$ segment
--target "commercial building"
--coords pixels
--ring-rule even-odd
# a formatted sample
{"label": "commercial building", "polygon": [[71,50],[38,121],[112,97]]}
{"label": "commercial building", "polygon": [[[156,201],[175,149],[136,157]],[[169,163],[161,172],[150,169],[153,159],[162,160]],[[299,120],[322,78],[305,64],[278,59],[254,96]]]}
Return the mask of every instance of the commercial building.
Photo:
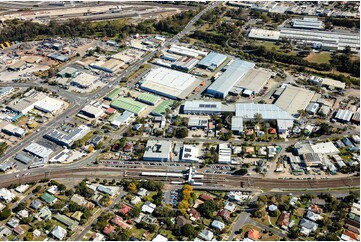
{"label": "commercial building", "polygon": [[0,90],[0,99],[4,98],[5,97],[13,92],[14,92],[15,89],[12,87],[2,87]]}
{"label": "commercial building", "polygon": [[299,115],[298,111],[301,110],[305,110],[308,105],[312,99],[315,93],[315,92],[301,88],[288,85],[282,93],[275,103],[277,106],[291,114],[296,117],[300,116]]}
{"label": "commercial building", "polygon": [[248,37],[251,39],[256,39],[274,41],[278,41],[280,37],[280,31],[270,30],[260,29],[256,28],[252,28],[249,33]]}
{"label": "commercial building", "polygon": [[40,100],[35,103],[34,108],[39,110],[45,113],[54,113],[61,109],[64,105],[64,103],[63,101],[48,97],[47,95],[44,99]]}
{"label": "commercial building", "polygon": [[305,17],[302,19],[292,19],[292,26],[293,28],[310,29],[319,29],[319,30],[324,28],[323,22],[321,21],[316,18]]}
{"label": "commercial building", "polygon": [[331,90],[336,89],[342,90],[345,89],[346,85],[344,82],[342,82],[328,78],[324,78],[322,82],[321,83],[322,86],[325,86]]}
{"label": "commercial building", "polygon": [[121,115],[119,115],[114,119],[110,122],[110,124],[116,127],[118,127],[122,125],[128,124],[134,115],[133,113],[128,111],[124,111]]}
{"label": "commercial building", "polygon": [[226,71],[213,83],[208,87],[207,92],[208,93],[216,97],[223,98],[228,95],[229,91],[232,89],[235,84],[241,80],[243,76],[255,66],[255,63],[245,61],[236,59],[233,63],[228,66]]}
{"label": "commercial building", "polygon": [[199,160],[198,155],[199,157],[199,149],[194,145],[183,145],[182,151],[181,152],[181,156],[180,160],[184,162],[198,162]]}
{"label": "commercial building", "polygon": [[98,118],[105,113],[104,112],[101,108],[100,108],[90,105],[86,105],[82,110],[81,108],[80,114],[81,114],[90,118]]}
{"label": "commercial building", "polygon": [[26,130],[17,126],[5,121],[0,121],[0,128],[3,133],[17,137],[21,137],[25,136],[26,132]]}
{"label": "commercial building", "polygon": [[346,46],[350,46],[352,51],[356,51],[360,50],[360,38],[359,33],[355,33],[347,31],[329,31],[311,30],[288,28],[282,28],[280,32],[280,39],[285,38],[283,39],[288,39],[310,44],[317,48],[321,48],[327,50],[344,50]]}
{"label": "commercial building", "polygon": [[138,115],[148,107],[148,106],[142,103],[135,101],[132,99],[130,98],[120,97],[118,98],[109,105],[114,108],[123,110],[131,112],[137,115]]}
{"label": "commercial building", "polygon": [[180,55],[192,57],[205,56],[209,53],[207,52],[201,51],[193,49],[188,48],[186,47],[174,45],[171,45],[171,47],[168,51],[168,52],[178,54]]}
{"label": "commercial building", "polygon": [[24,150],[40,158],[46,159],[47,160],[51,154],[51,153],[55,152],[51,149],[36,143],[32,143],[26,147],[25,148]]}
{"label": "commercial building", "polygon": [[34,108],[35,104],[35,103],[39,100],[32,97],[28,97],[21,99],[18,101],[13,101],[9,103],[7,107],[12,110],[16,112],[21,113],[24,115],[25,115]]}
{"label": "commercial building", "polygon": [[183,56],[173,63],[171,65],[172,68],[183,71],[187,72],[191,70],[196,66],[199,61],[196,59],[191,57],[185,56]]}
{"label": "commercial building", "polygon": [[266,84],[271,77],[272,73],[268,71],[259,69],[251,69],[237,82],[231,90],[230,92],[237,94],[243,91],[243,95],[249,96],[258,94],[261,90]]}
{"label": "commercial building", "polygon": [[122,90],[119,88],[117,88],[113,90],[104,97],[105,100],[112,101],[116,99],[118,97]]}
{"label": "commercial building", "polygon": [[350,122],[351,118],[352,118],[353,112],[349,110],[341,109],[339,109],[336,114],[335,117],[338,121],[343,122]]}
{"label": "commercial building", "polygon": [[223,143],[218,145],[218,163],[225,164],[230,164],[232,160],[231,157],[231,153],[232,155],[231,149],[227,143]]}
{"label": "commercial building", "polygon": [[70,84],[79,88],[83,89],[87,89],[91,87],[94,83],[94,82],[98,80],[98,77],[87,73],[81,73],[81,74],[76,76],[76,77],[71,80]]}
{"label": "commercial building", "polygon": [[69,58],[68,56],[61,54],[51,53],[47,55],[48,58],[62,62],[66,62]]}
{"label": "commercial building", "polygon": [[170,159],[172,143],[171,141],[161,140],[148,140],[143,157],[143,160],[148,161],[170,161]]}
{"label": "commercial building", "polygon": [[59,72],[58,71],[57,76],[64,78],[71,78],[75,77],[78,72],[78,70],[74,68],[70,67],[67,67],[65,68]]}
{"label": "commercial building", "polygon": [[213,71],[223,63],[227,58],[227,56],[219,53],[213,52],[210,53],[198,63],[198,67],[211,70],[212,71]]}
{"label": "commercial building", "polygon": [[141,95],[137,97],[137,100],[153,106],[157,104],[161,99],[159,96],[154,95],[146,93],[142,93]]}
{"label": "commercial building", "polygon": [[231,125],[231,129],[233,133],[241,135],[243,132],[244,127],[243,124],[244,121],[242,117],[234,116],[232,118]]}
{"label": "commercial building", "polygon": [[204,117],[190,117],[188,123],[188,127],[193,128],[199,128],[201,129],[208,128],[208,118]]}
{"label": "commercial building", "polygon": [[306,110],[309,114],[313,114],[317,113],[317,112],[319,109],[320,105],[318,103],[312,102],[311,102],[306,109]]}
{"label": "commercial building", "polygon": [[195,76],[185,73],[169,69],[163,67],[159,67],[152,70],[142,79],[141,89],[151,92],[173,99],[184,99],[201,83]]}
{"label": "commercial building", "polygon": [[193,101],[186,101],[183,107],[183,109],[184,113],[189,114],[220,114],[222,110],[222,103],[220,102],[209,102],[200,100],[197,100]]}
{"label": "commercial building", "polygon": [[101,70],[105,72],[112,73],[117,72],[121,67],[125,65],[126,64],[122,61],[114,59],[110,59],[106,61],[99,61],[95,63],[90,64],[91,67],[97,69]]}
{"label": "commercial building", "polygon": [[325,142],[323,143],[311,144],[311,148],[315,154],[316,153],[317,153],[329,155],[335,155],[339,153],[340,152],[336,146],[331,142]]}
{"label": "commercial building", "polygon": [[165,53],[161,55],[160,58],[171,62],[175,62],[181,57],[178,55],[176,55],[168,53]]}
{"label": "commercial building", "polygon": [[80,139],[90,132],[90,128],[84,125],[81,125],[73,129],[66,131],[68,132],[57,130],[55,129],[44,136],[44,138],[46,138],[60,145],[70,147],[74,142],[75,141]]}

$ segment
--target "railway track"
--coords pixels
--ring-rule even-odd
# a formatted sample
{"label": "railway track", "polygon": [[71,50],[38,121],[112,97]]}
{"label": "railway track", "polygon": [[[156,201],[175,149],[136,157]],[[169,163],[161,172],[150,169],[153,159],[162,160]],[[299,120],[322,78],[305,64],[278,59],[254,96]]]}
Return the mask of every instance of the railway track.
{"label": "railway track", "polygon": [[[212,176],[208,174],[204,174],[204,179],[200,180],[202,182],[208,184],[234,187],[238,188],[243,186],[245,188],[263,189],[282,188],[286,189],[297,188],[313,189],[318,188],[360,187],[359,177],[336,178],[332,179],[310,179],[306,180],[284,179],[276,179],[252,177],[226,175]],[[104,167],[100,168],[87,167],[85,168],[77,168],[65,170],[56,170],[49,172],[40,172],[26,176],[15,177],[7,179],[0,179],[0,187],[6,187],[12,184],[20,184],[38,181],[45,178],[47,179],[66,178],[90,178],[92,179],[96,177],[100,178],[117,179],[127,178],[130,179],[153,179],[159,181],[164,181],[168,182],[175,181],[184,181],[180,178],[154,177],[141,176],[141,171],[155,172],[164,171],[164,169],[148,169],[134,168],[131,170],[127,170],[116,168],[108,168]]]}

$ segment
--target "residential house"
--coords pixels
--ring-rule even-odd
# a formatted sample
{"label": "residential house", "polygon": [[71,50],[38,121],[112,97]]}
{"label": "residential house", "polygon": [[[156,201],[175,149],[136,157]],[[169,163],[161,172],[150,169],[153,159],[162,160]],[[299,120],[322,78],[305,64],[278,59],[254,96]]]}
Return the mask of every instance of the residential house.
{"label": "residential house", "polygon": [[57,226],[51,231],[51,235],[57,239],[61,241],[63,240],[67,233],[67,231],[63,228],[61,226]]}
{"label": "residential house", "polygon": [[37,199],[33,200],[33,201],[30,206],[30,208],[32,208],[36,210],[40,208],[42,205],[41,201]]}
{"label": "residential house", "polygon": [[83,214],[81,211],[76,211],[76,213],[75,211],[71,217],[77,221],[79,222],[80,221]]}
{"label": "residential house", "polygon": [[142,212],[147,213],[151,213],[149,214],[153,213],[154,209],[155,211],[156,205],[148,201],[146,201],[143,205],[141,209]]}
{"label": "residential house", "polygon": [[21,235],[26,231],[19,225],[17,226],[13,229],[13,233],[14,232],[16,233],[14,234]]}
{"label": "residential house", "polygon": [[225,220],[226,220],[226,221],[230,219],[230,217],[231,213],[227,210],[226,209],[222,209],[218,214],[220,216]]}
{"label": "residential house", "polygon": [[111,221],[111,223],[116,225],[122,228],[123,229],[131,229],[132,227],[132,226],[125,222],[121,217],[116,215],[116,217],[115,215]]}
{"label": "residential house", "polygon": [[262,238],[262,235],[260,231],[254,229],[250,229],[247,233],[247,237],[255,241],[260,240],[258,239]]}
{"label": "residential house", "polygon": [[106,237],[102,234],[100,233],[97,233],[93,234],[91,238],[93,242],[94,241],[104,241],[104,237]]}
{"label": "residential house", "polygon": [[300,223],[301,228],[300,232],[306,236],[308,236],[311,232],[315,232],[317,230],[318,226],[318,224],[310,220],[303,218],[302,219]]}
{"label": "residential house", "polygon": [[43,206],[40,210],[35,216],[38,220],[46,220],[50,218],[52,214],[52,213],[48,207],[46,205],[44,208]]}
{"label": "residential house", "polygon": [[201,214],[194,208],[190,208],[189,212],[190,216],[190,219],[191,221],[195,221],[200,220],[201,216]]}
{"label": "residential house", "polygon": [[127,215],[132,208],[129,206],[125,204],[121,205],[123,206],[118,210],[119,213],[123,215]]}
{"label": "residential house", "polygon": [[12,218],[6,223],[9,227],[14,228],[19,225],[19,219],[17,219],[13,217],[14,218]]}
{"label": "residential house", "polygon": [[206,229],[203,229],[199,234],[198,236],[204,240],[207,241],[211,241],[213,238],[214,237],[214,233],[213,232]]}
{"label": "residential house", "polygon": [[311,200],[311,204],[312,204],[320,206],[325,206],[326,205],[326,201],[324,199],[320,199],[316,198],[317,199],[313,199]]}
{"label": "residential house", "polygon": [[125,152],[129,152],[129,153],[133,152],[133,144],[128,142],[127,142],[123,148],[124,153]]}
{"label": "residential house", "polygon": [[20,219],[27,218],[29,217],[29,212],[27,210],[24,209],[20,211],[15,215]]}
{"label": "residential house", "polygon": [[185,225],[187,224],[191,224],[191,222],[189,220],[182,216],[178,216],[176,219],[176,224],[179,230],[180,229]]}
{"label": "residential house", "polygon": [[277,222],[278,226],[279,226],[283,229],[287,229],[290,223],[291,215],[291,214],[286,211],[283,211],[279,217]]}
{"label": "residential house", "polygon": [[169,240],[165,237],[159,234],[154,238],[153,237],[152,241],[159,242],[165,242]]}
{"label": "residential house", "polygon": [[138,196],[142,198],[148,196],[150,194],[149,191],[143,188],[140,188],[137,194]]}
{"label": "residential house", "polygon": [[323,209],[316,205],[310,205],[308,209],[309,210],[315,213],[321,214],[323,211]]}
{"label": "residential house", "polygon": [[75,194],[72,196],[70,201],[74,202],[75,203],[80,206],[81,206],[85,205],[87,201],[86,200],[85,198],[80,195],[76,194]]}
{"label": "residential house", "polygon": [[225,224],[224,223],[217,220],[213,220],[212,225],[211,223],[211,227],[212,227],[221,231],[225,228]]}
{"label": "residential house", "polygon": [[44,193],[41,197],[42,200],[49,204],[54,204],[57,200],[58,199],[54,196],[46,192],[47,193]]}
{"label": "residential house", "polygon": [[33,237],[39,237],[41,235],[41,231],[37,229],[36,228],[33,232]]}
{"label": "residential house", "polygon": [[46,191],[49,193],[53,195],[57,193],[59,190],[57,186],[55,185],[50,186],[52,187],[48,187],[50,188]]}
{"label": "residential house", "polygon": [[306,217],[307,218],[315,222],[319,220],[322,220],[323,218],[322,216],[318,214],[313,212],[310,210],[308,210]]}
{"label": "residential house", "polygon": [[138,196],[134,196],[131,200],[130,204],[131,203],[133,205],[135,205],[141,202],[141,200]]}
{"label": "residential house", "polygon": [[12,233],[12,232],[9,228],[5,226],[1,226],[0,229],[0,237],[3,236],[1,237],[6,237]]}
{"label": "residential house", "polygon": [[115,227],[109,224],[105,227],[104,226],[103,232],[104,234],[109,236],[110,234],[115,233],[115,229],[116,229]]}
{"label": "residential house", "polygon": [[224,209],[225,209],[232,213],[234,212],[236,208],[236,204],[231,202],[226,201],[228,202],[225,204]]}
{"label": "residential house", "polygon": [[201,194],[199,198],[204,201],[214,200],[214,197],[208,194],[204,193],[202,194]]}

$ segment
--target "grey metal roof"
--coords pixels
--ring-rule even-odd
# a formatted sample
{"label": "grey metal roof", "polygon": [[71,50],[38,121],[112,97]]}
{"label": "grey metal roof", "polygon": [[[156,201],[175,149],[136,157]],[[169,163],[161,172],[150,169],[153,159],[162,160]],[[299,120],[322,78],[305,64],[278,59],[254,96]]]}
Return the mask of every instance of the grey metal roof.
{"label": "grey metal roof", "polygon": [[224,62],[227,58],[227,56],[219,53],[213,52],[212,52],[209,54],[198,63],[198,65],[205,66],[208,68],[209,68],[212,66],[214,66],[215,67],[211,69],[213,69],[217,67]]}
{"label": "grey metal roof", "polygon": [[25,164],[27,164],[33,159],[29,157],[22,154],[16,154],[15,159]]}
{"label": "grey metal roof", "polygon": [[207,91],[211,93],[213,92],[222,93],[224,97],[225,96],[226,96],[233,86],[251,69],[255,66],[255,63],[251,62],[249,62],[237,59],[232,64],[228,66],[226,71],[213,83],[210,85]]}
{"label": "grey metal roof", "polygon": [[277,106],[273,104],[257,104],[241,103],[237,103],[236,106],[236,116],[242,117],[244,118],[253,119],[255,114],[257,113],[261,114],[263,119],[277,119],[288,120],[292,120],[295,118],[287,112],[283,110]]}
{"label": "grey metal roof", "polygon": [[184,105],[184,111],[189,112],[195,111],[196,112],[200,112],[204,111],[209,112],[221,112],[221,106],[222,108],[221,102],[209,102],[200,100],[197,100],[193,101],[186,101]]}

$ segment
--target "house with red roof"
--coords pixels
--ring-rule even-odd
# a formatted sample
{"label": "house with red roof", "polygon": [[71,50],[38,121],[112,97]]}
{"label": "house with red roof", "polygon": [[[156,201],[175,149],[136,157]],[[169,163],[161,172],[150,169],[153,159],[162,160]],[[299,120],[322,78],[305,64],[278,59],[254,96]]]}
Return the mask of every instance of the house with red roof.
{"label": "house with red roof", "polygon": [[133,144],[128,142],[128,143],[125,144],[123,148],[123,151],[126,152],[132,152],[133,150]]}
{"label": "house with red roof", "polygon": [[259,240],[262,236],[261,232],[258,231],[254,229],[250,229],[247,234],[247,236],[248,238],[253,240],[255,241]]}
{"label": "house with red roof", "polygon": [[201,194],[199,198],[204,201],[209,201],[214,199],[214,197],[208,194],[204,193],[202,194]]}
{"label": "house with red roof", "polygon": [[229,220],[230,218],[231,213],[227,210],[226,209],[222,209],[218,214],[220,216],[225,220]]}
{"label": "house with red roof", "polygon": [[278,131],[274,128],[269,128],[268,132],[270,133],[268,134],[276,134],[277,132]]}
{"label": "house with red roof", "polygon": [[129,206],[125,204],[122,205],[122,206],[118,211],[120,214],[125,215],[129,213],[129,212],[132,208]]}
{"label": "house with red roof", "polygon": [[103,233],[109,236],[111,234],[115,232],[115,227],[109,224],[103,229]]}

